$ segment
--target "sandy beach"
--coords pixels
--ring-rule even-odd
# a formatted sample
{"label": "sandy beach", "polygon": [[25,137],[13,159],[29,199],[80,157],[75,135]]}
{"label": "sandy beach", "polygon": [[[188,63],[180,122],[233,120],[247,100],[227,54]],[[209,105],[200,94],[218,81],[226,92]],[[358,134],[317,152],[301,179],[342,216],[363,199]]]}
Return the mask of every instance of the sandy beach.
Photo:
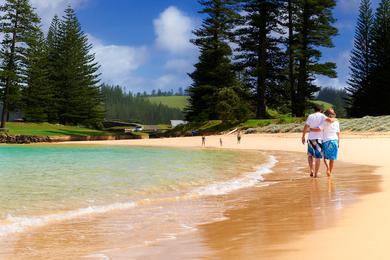
{"label": "sandy beach", "polygon": [[[374,192],[363,192],[358,201],[343,209],[341,217],[337,218],[333,221],[326,222],[325,227],[313,228],[308,232],[302,233],[293,239],[282,239],[280,243],[272,244],[272,248],[267,248],[273,252],[267,255],[267,259],[369,259],[389,259],[390,255],[388,251],[387,237],[390,231],[390,225],[388,221],[390,217],[390,211],[387,205],[390,200],[390,162],[386,148],[390,147],[390,135],[386,134],[343,134],[339,159],[343,162],[371,167],[370,171],[381,178],[380,187]],[[260,135],[244,135],[240,145],[236,144],[235,136],[207,136],[206,141],[206,147],[220,147],[219,138],[223,140],[223,149],[256,149],[272,151],[284,151],[301,153],[303,161],[305,148],[300,142],[300,134],[262,134]],[[211,248],[225,239],[232,232],[237,232],[238,227],[236,220],[251,215],[250,212],[256,212],[257,204],[253,203],[246,208],[234,212],[234,216],[230,216],[229,220],[205,227],[205,230],[209,230],[213,235],[202,247]],[[201,143],[200,137],[158,139],[127,141],[88,142],[88,144],[113,145],[155,146],[186,147],[199,147]],[[234,247],[224,244],[225,249],[211,253],[203,248],[205,253],[202,257],[233,259],[239,258],[248,259],[257,259],[267,250],[260,246],[258,251],[255,246],[248,249],[243,243],[241,248]],[[336,167],[334,178],[342,173],[340,169],[342,163],[338,163]],[[331,218],[336,208],[325,213],[325,219]],[[323,185],[328,181],[326,177],[318,178],[319,185]],[[183,252],[191,247],[191,242],[183,244]],[[195,239],[188,238],[196,248]],[[171,251],[162,249],[162,253]],[[274,229],[286,228],[275,226]],[[289,232],[282,233],[287,237]],[[272,225],[272,217],[268,224]],[[294,226],[286,226],[293,230]],[[168,242],[165,248],[170,248]],[[176,241],[171,246],[177,245]]]}
{"label": "sandy beach", "polygon": [[[176,147],[200,149],[241,149],[246,151],[261,150],[274,157],[279,161],[262,184],[218,196],[210,196],[179,200],[175,199],[163,199],[157,205],[146,201],[135,210],[133,208],[77,218],[59,222],[28,230],[0,244],[0,259],[312,259],[388,259],[387,238],[390,228],[387,220],[390,216],[390,211],[386,206],[390,198],[389,160],[385,149],[390,146],[390,134],[344,134],[341,144],[340,156],[332,178],[326,178],[322,167],[320,178],[313,179],[307,176],[305,148],[301,143],[299,134],[260,134],[243,136],[241,144],[237,144],[235,135],[206,136],[206,148],[201,148],[201,137],[63,143],[63,145],[91,146],[129,146]],[[143,223],[146,219],[149,226],[147,230],[137,230],[130,226],[133,221]],[[175,224],[182,221],[197,223],[186,231]],[[137,242],[154,237],[159,238],[139,246],[134,246]],[[220,137],[224,143],[220,147]]]}

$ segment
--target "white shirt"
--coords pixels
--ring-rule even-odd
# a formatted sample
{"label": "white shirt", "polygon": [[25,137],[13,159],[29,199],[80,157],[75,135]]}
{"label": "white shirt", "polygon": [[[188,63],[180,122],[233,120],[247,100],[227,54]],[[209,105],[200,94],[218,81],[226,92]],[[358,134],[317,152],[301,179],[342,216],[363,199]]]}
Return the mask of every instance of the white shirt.
{"label": "white shirt", "polygon": [[338,136],[337,133],[340,133],[340,128],[338,120],[332,123],[325,121],[320,125],[320,129],[322,130],[323,137],[323,141],[325,142],[331,140],[338,140]]}
{"label": "white shirt", "polygon": [[[317,112],[308,116],[306,123],[306,125],[309,125],[311,129],[312,128],[319,128],[321,124],[325,121],[326,117],[325,115],[319,112]],[[310,131],[308,137],[309,140],[322,139],[322,133],[321,131],[317,132]]]}

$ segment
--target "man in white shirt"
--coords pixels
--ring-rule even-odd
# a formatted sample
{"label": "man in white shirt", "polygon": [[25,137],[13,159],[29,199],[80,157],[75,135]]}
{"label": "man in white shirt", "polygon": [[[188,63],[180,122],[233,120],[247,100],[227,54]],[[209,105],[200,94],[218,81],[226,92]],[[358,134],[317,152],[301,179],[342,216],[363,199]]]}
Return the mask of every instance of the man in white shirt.
{"label": "man in white shirt", "polygon": [[[310,177],[317,177],[318,172],[320,167],[320,163],[322,156],[322,132],[319,128],[325,120],[328,120],[326,116],[322,113],[322,109],[319,105],[314,107],[315,113],[309,115],[306,122],[303,132],[302,137],[302,143],[304,144],[307,142],[305,137],[307,132],[309,131],[308,140],[307,139],[308,148],[308,162],[310,170]],[[314,158],[316,160],[313,167]]]}

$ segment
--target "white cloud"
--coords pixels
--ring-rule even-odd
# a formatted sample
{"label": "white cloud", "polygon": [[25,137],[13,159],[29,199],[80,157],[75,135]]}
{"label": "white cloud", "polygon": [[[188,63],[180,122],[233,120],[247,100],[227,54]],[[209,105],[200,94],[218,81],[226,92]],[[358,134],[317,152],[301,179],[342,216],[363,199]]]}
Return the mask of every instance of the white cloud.
{"label": "white cloud", "polygon": [[338,28],[339,32],[344,30],[349,31],[350,31],[354,30],[355,26],[354,21],[348,20],[344,20],[336,22],[335,27]]}
{"label": "white cloud", "polygon": [[193,38],[192,31],[200,22],[198,18],[194,18],[187,16],[175,6],[170,6],[161,13],[154,21],[154,28],[156,36],[155,43],[159,50],[168,51],[167,59],[163,66],[165,73],[156,78],[149,80],[150,84],[148,84],[154,88],[167,89],[165,90],[174,89],[181,87],[185,88],[190,85],[191,81],[187,73],[191,73],[194,69],[194,65],[198,55],[198,50],[189,40]]}
{"label": "white cloud", "polygon": [[156,42],[157,46],[163,49],[167,50],[172,53],[184,53],[195,48],[190,42],[192,35],[192,31],[194,27],[194,23],[191,18],[183,14],[178,8],[174,6],[170,6],[162,12],[158,18],[154,20],[154,27],[157,38],[156,37]]}
{"label": "white cloud", "polygon": [[340,89],[344,88],[348,86],[347,82],[349,77],[349,68],[350,50],[345,50],[340,52],[337,56],[332,62],[335,62],[337,66],[337,78],[330,78],[323,76],[317,76],[316,80],[314,82],[317,86],[326,87],[331,87],[335,88]]}
{"label": "white cloud", "polygon": [[[72,5],[70,6],[75,9],[81,6],[89,1],[90,0],[31,0],[30,2],[32,7],[35,8],[39,16],[42,20],[42,24],[45,31],[46,30],[48,29],[53,18],[55,14],[62,16],[63,12],[67,7],[68,5]],[[0,5],[4,4],[5,0],[0,0]]]}
{"label": "white cloud", "polygon": [[349,75],[349,68],[350,62],[349,64],[350,58],[350,50],[346,50],[341,52],[340,52],[335,62],[336,62],[337,66],[338,78],[339,78],[344,81],[346,81]]}
{"label": "white cloud", "polygon": [[164,67],[168,70],[173,70],[160,76],[146,78],[140,75],[139,69],[142,69],[147,64],[149,57],[149,50],[145,47],[138,47],[111,45],[105,45],[100,42],[93,41],[94,46],[92,50],[96,55],[96,60],[101,66],[100,70],[102,83],[122,86],[134,93],[146,91],[149,92],[155,89],[168,90],[173,89],[175,90],[180,87],[185,88],[190,85],[190,80],[186,73],[187,72],[178,72],[181,62],[183,62],[183,69],[188,66],[187,60],[178,60],[168,61]]}
{"label": "white cloud", "polygon": [[360,5],[360,1],[362,0],[339,0],[338,3],[338,7],[342,10],[349,13],[358,10],[358,9]]}
{"label": "white cloud", "polygon": [[[197,50],[189,41],[192,37],[192,31],[198,22],[196,18],[191,18],[187,16],[176,7],[172,6],[163,11],[158,18],[154,20],[154,27],[156,35],[155,43],[158,48],[156,54],[161,58],[162,53],[166,58],[166,63],[161,67],[162,71],[158,74],[151,75],[147,77],[144,74],[148,64],[153,64],[149,59],[150,53],[153,49],[152,46],[132,46],[111,44],[111,42],[106,42],[89,35],[89,39],[93,46],[92,53],[95,53],[96,60],[101,67],[100,70],[102,83],[105,83],[122,86],[134,92],[147,90],[148,91],[159,88],[164,90],[175,89],[179,87],[187,87],[190,83],[187,73],[193,71],[193,64],[197,54]],[[31,0],[31,4],[36,10],[42,21],[44,31],[47,31],[55,14],[62,16],[64,11],[69,4],[76,10],[81,8],[91,0]],[[0,4],[4,4],[4,0],[0,0]],[[165,51],[169,51],[167,57]]]}
{"label": "white cloud", "polygon": [[170,59],[165,63],[164,68],[170,71],[173,71],[179,73],[191,73],[194,69],[193,63],[191,60],[185,59]]}
{"label": "white cloud", "polygon": [[55,14],[59,15],[61,17],[63,13],[63,11],[69,6],[67,5],[71,5],[71,7],[75,9],[81,6],[89,0],[31,0],[31,4],[36,10],[38,14],[41,17],[42,21],[43,27],[46,31],[49,28],[51,21]]}
{"label": "white cloud", "polygon": [[172,85],[176,80],[175,76],[168,74],[169,75],[164,75],[155,80],[155,86],[159,88],[163,88],[163,89],[168,87]]}
{"label": "white cloud", "polygon": [[342,89],[348,86],[349,85],[345,82],[347,81],[343,81],[338,78],[334,78],[318,77],[314,82],[315,85],[322,87],[330,87],[338,89]]}
{"label": "white cloud", "polygon": [[91,52],[95,53],[97,62],[101,65],[100,71],[102,75],[101,78],[104,83],[119,85],[127,87],[141,84],[145,81],[143,79],[134,75],[134,71],[147,62],[148,56],[148,49],[145,47],[136,47],[120,45],[112,45],[114,44],[107,45],[91,35],[88,35],[90,41],[93,45]]}
{"label": "white cloud", "polygon": [[168,90],[172,89],[176,89],[179,87],[185,88],[189,86],[190,85],[190,81],[188,77],[184,78],[184,77],[172,74],[165,74],[167,75],[163,75],[156,79],[152,80],[152,85],[156,88]]}

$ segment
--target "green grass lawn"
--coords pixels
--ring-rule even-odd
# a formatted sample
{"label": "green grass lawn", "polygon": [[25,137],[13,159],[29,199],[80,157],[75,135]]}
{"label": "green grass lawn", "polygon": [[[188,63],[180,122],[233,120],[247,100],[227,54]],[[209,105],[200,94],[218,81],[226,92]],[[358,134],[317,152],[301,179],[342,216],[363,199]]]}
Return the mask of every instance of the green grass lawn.
{"label": "green grass lawn", "polygon": [[178,108],[182,110],[188,105],[188,96],[153,96],[151,97],[147,97],[147,99],[151,102],[155,104],[162,104],[172,108]]}
{"label": "green grass lawn", "polygon": [[332,108],[333,106],[333,105],[324,101],[318,100],[310,100],[309,103],[310,103],[322,106],[324,110],[329,109],[327,108]]}
{"label": "green grass lawn", "polygon": [[71,135],[84,136],[102,136],[111,135],[108,132],[91,129],[74,126],[66,126],[57,124],[41,123],[20,123],[10,122],[5,126],[8,130],[8,134],[15,135],[43,136],[67,136]]}

